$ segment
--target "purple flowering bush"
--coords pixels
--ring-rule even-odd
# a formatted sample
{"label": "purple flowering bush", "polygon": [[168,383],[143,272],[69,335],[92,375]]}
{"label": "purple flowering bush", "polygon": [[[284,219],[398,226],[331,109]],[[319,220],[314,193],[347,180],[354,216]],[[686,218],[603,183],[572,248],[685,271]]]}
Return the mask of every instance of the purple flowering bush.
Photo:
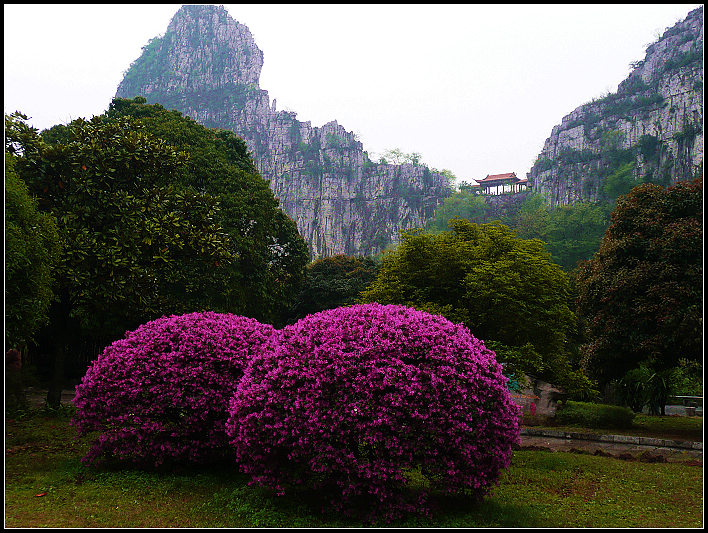
{"label": "purple flowering bush", "polygon": [[83,434],[98,431],[98,436],[83,461],[92,464],[104,458],[158,466],[164,463],[205,463],[228,456],[231,452],[225,430],[229,402],[247,365],[276,330],[272,327],[247,317],[211,312],[203,312],[161,318],[143,325],[107,347],[92,365],[76,389],[75,400],[76,414],[71,423]]}
{"label": "purple flowering bush", "polygon": [[519,441],[519,408],[513,401],[495,356],[461,324],[454,324],[444,318],[402,306],[373,304],[336,308],[311,315],[279,331],[248,368],[231,401],[226,428],[241,468],[252,476],[252,482],[271,487],[282,493],[296,485],[327,490],[333,510],[368,515],[368,519],[393,519],[407,512],[425,510],[427,492],[408,490],[422,478],[428,489],[445,494],[466,494],[481,497],[496,483],[501,470],[509,467],[513,445]]}

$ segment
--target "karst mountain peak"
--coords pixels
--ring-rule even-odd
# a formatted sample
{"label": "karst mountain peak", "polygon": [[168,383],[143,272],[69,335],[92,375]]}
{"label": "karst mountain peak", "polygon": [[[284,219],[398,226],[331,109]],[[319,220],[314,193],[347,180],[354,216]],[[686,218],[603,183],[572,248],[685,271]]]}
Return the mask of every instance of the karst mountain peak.
{"label": "karst mountain peak", "polygon": [[431,218],[436,207],[451,191],[447,177],[422,165],[409,163],[397,165],[372,162],[354,133],[339,125],[335,118],[319,128],[298,120],[295,112],[278,110],[259,83],[264,57],[248,28],[235,20],[221,6],[193,5],[180,7],[163,35],[151,40],[127,72],[116,93],[116,97],[131,98],[142,95],[150,103],[158,103],[169,109],[175,109],[208,127],[232,130],[244,139],[262,176],[267,179],[284,212],[296,222],[299,230],[310,246],[313,258],[339,254],[374,255],[399,240],[401,231],[422,226]]}

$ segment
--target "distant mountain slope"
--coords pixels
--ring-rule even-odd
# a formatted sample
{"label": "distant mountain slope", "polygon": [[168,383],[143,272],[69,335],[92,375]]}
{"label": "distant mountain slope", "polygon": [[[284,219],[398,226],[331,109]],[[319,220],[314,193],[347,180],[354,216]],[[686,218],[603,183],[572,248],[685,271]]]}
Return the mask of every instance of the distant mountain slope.
{"label": "distant mountain slope", "polygon": [[301,234],[310,245],[313,257],[331,256],[342,253],[353,255],[374,255],[392,242],[398,242],[400,230],[423,226],[433,214],[435,208],[451,191],[446,177],[423,166],[410,164],[396,165],[380,164],[370,161],[356,137],[334,121],[319,127],[297,120],[294,112],[277,111],[275,100],[271,103],[267,92],[258,86],[264,57],[247,27],[232,19],[224,8],[208,5],[187,5],[177,11],[163,36],[152,39],[126,73],[115,96],[127,98],[143,96],[151,103],[159,103],[169,109],[177,109],[205,126],[233,130],[245,140],[261,175],[268,180],[285,213],[295,220]]}
{"label": "distant mountain slope", "polygon": [[632,72],[618,87],[617,92],[579,107],[562,119],[562,123],[554,127],[537,160],[527,175],[531,188],[544,196],[550,205],[566,204],[581,200],[600,200],[620,189],[623,183],[646,181],[668,184],[691,179],[701,172],[703,161],[703,6],[687,14],[686,19],[667,30],[659,40],[647,48],[645,59],[636,63]]}

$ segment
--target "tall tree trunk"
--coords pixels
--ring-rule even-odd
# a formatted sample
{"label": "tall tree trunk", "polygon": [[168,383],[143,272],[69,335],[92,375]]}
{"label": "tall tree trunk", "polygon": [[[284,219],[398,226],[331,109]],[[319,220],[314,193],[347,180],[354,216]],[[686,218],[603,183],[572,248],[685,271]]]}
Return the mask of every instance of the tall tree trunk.
{"label": "tall tree trunk", "polygon": [[64,375],[67,356],[71,346],[72,336],[78,333],[70,316],[69,298],[66,291],[62,291],[61,296],[53,306],[51,317],[51,340],[52,370],[46,401],[48,407],[54,409],[60,408],[61,402],[61,393],[63,389],[65,379]]}
{"label": "tall tree trunk", "polygon": [[57,409],[61,406],[61,395],[64,383],[64,369],[67,349],[65,340],[62,335],[62,338],[57,345],[54,355],[52,376],[49,385],[46,401],[48,408]]}

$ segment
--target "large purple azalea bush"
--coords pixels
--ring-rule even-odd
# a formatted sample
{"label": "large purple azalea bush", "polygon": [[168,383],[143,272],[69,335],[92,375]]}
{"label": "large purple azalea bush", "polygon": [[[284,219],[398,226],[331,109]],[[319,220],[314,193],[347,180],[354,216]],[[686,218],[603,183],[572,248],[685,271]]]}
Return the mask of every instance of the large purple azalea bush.
{"label": "large purple azalea bush", "polygon": [[271,487],[283,493],[295,485],[324,488],[331,499],[329,508],[359,514],[366,511],[369,519],[394,519],[404,513],[426,509],[426,491],[410,491],[413,477],[432,490],[483,497],[494,486],[501,471],[509,466],[513,447],[519,438],[519,407],[513,402],[495,355],[462,324],[454,324],[442,317],[396,305],[365,304],[315,313],[278,332],[270,341],[266,350],[250,364],[230,403],[230,415],[226,427],[241,468],[252,476],[253,482]]}
{"label": "large purple azalea bush", "polygon": [[75,399],[76,415],[71,422],[81,434],[98,431],[98,435],[84,461],[91,464],[106,459],[159,466],[164,463],[204,463],[230,456],[231,451],[225,431],[229,402],[248,364],[275,332],[274,328],[247,317],[211,312],[203,312],[161,318],[143,325],[107,347],[92,365],[76,389]]}

